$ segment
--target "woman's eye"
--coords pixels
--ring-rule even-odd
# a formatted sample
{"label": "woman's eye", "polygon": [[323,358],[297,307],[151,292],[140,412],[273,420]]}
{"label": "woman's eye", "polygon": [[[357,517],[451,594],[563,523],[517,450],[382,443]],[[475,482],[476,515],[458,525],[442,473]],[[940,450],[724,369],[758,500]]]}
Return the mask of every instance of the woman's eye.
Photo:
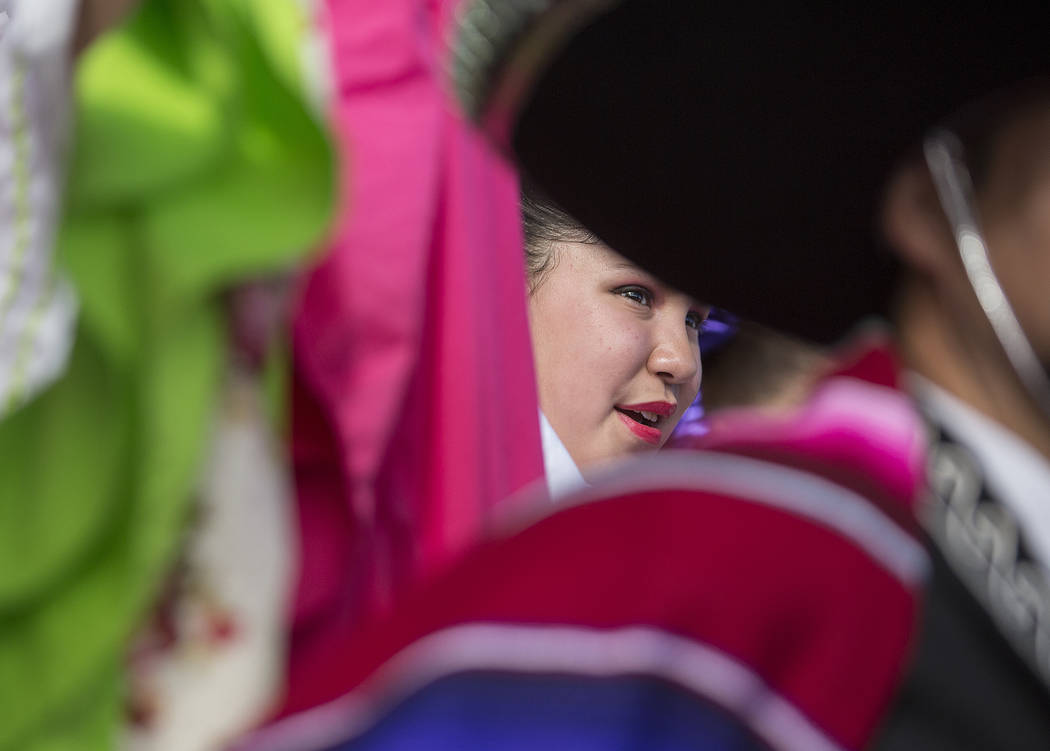
{"label": "woman's eye", "polygon": [[615,292],[620,295],[637,303],[649,307],[652,303],[652,296],[650,292],[644,288],[635,286],[619,287]]}
{"label": "woman's eye", "polygon": [[698,312],[689,312],[686,317],[686,325],[691,328],[698,331],[702,330],[706,317]]}

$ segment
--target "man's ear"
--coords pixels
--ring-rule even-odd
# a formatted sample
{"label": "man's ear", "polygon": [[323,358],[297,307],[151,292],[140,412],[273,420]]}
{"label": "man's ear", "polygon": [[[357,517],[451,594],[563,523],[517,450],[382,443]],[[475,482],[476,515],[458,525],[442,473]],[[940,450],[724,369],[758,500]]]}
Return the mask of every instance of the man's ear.
{"label": "man's ear", "polygon": [[936,192],[928,171],[920,162],[910,162],[895,170],[886,191],[881,218],[881,230],[887,242],[905,265],[917,272],[937,278],[944,278],[944,273],[957,269],[960,264],[953,235],[941,208]]}

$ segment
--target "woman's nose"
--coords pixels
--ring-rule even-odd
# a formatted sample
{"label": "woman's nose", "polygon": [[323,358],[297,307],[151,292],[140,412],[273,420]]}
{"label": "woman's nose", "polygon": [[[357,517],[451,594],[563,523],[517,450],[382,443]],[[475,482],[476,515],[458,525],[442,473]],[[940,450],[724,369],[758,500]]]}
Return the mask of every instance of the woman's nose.
{"label": "woman's nose", "polygon": [[[682,323],[675,327],[661,327],[648,361],[648,369],[668,383],[689,383],[698,376],[701,366],[698,341],[693,341],[690,336],[698,336]],[[679,330],[669,330],[675,328]]]}

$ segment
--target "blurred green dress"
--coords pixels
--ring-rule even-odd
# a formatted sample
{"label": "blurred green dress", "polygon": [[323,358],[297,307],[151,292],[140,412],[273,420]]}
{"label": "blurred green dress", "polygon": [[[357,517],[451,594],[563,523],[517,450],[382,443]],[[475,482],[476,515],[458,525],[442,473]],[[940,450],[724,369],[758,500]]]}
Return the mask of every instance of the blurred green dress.
{"label": "blurred green dress", "polygon": [[226,327],[220,293],[242,279],[295,266],[324,237],[333,202],[333,162],[326,134],[309,106],[301,72],[300,42],[305,22],[298,4],[289,0],[152,0],[80,58],[75,85],[75,132],[63,222],[57,242],[59,262],[72,281],[80,306],[74,347],[64,374],[49,388],[0,420],[0,750],[107,749],[115,746],[121,717],[123,659],[128,640],[148,609],[179,546],[198,479],[211,415],[226,364]]}

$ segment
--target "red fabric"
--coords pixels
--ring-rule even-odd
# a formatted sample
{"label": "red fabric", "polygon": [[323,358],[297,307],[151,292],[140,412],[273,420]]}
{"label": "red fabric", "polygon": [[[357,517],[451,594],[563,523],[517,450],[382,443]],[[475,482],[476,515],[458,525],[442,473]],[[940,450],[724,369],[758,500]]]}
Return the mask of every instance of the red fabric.
{"label": "red fabric", "polygon": [[834,739],[847,748],[862,748],[887,706],[908,654],[916,613],[917,595],[846,539],[823,526],[782,510],[698,490],[668,490],[634,494],[564,510],[510,539],[485,545],[448,576],[405,604],[395,620],[345,642],[353,647],[332,654],[325,693],[332,699],[358,683],[403,646],[446,626],[470,621],[584,625],[603,628],[631,625],[653,625],[721,650],[748,665]]}
{"label": "red fabric", "polygon": [[[354,689],[367,690],[366,678],[406,646],[445,627],[472,622],[487,623],[583,625],[597,628],[642,625],[660,628],[719,650],[745,664],[844,748],[865,748],[890,703],[909,658],[918,621],[919,595],[926,558],[908,513],[922,472],[921,424],[906,397],[896,390],[892,350],[869,342],[818,387],[812,402],[789,419],[742,413],[715,440],[723,451],[761,459],[770,468],[799,467],[841,488],[825,498],[806,512],[758,499],[787,492],[785,475],[763,480],[752,465],[691,461],[687,452],[649,458],[653,471],[641,462],[622,478],[651,489],[631,493],[614,484],[591,491],[603,498],[559,510],[517,534],[485,543],[443,576],[409,596],[392,618],[347,634],[328,655],[328,669],[315,677],[317,701],[334,699]],[[846,502],[851,504],[844,527],[825,523]],[[733,494],[711,488],[730,477],[736,477]],[[871,550],[888,537],[893,541],[878,557]],[[817,500],[805,489],[803,506]],[[889,517],[901,526],[884,526]]]}
{"label": "red fabric", "polygon": [[287,712],[315,703],[314,683],[330,668],[326,658],[342,628],[371,611],[388,608],[406,586],[441,569],[475,541],[496,503],[542,475],[537,407],[525,308],[525,289],[516,177],[459,118],[449,103],[443,69],[444,35],[453,4],[420,0],[329,0],[325,25],[331,31],[335,95],[333,115],[342,162],[343,216],[330,252],[306,280],[294,327],[296,396],[293,438],[301,534],[301,568],[294,617]]}

